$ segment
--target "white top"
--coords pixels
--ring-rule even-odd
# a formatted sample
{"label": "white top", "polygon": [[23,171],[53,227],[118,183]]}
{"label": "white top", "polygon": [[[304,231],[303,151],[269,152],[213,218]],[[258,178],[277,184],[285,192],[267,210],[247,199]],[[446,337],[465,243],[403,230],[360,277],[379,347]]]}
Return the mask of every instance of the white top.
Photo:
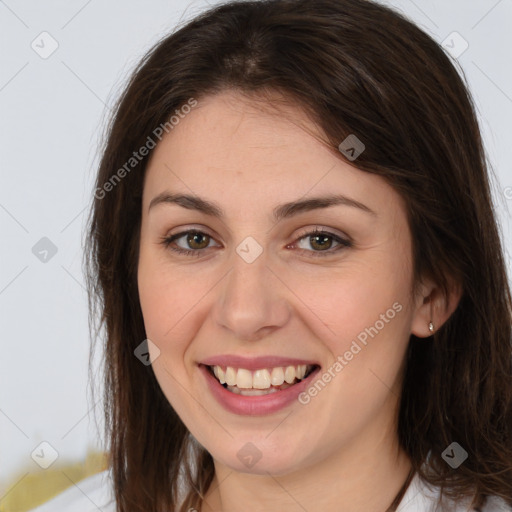
{"label": "white top", "polygon": [[[109,469],[83,480],[72,486],[54,498],[29,512],[116,512]],[[438,496],[437,491],[431,491],[422,481],[417,474],[415,474],[396,512],[440,512],[435,510],[435,502]],[[480,512],[512,512],[512,508],[508,507],[501,498],[493,497],[488,499],[486,504]],[[448,503],[442,508],[442,512],[471,512],[475,509],[469,509],[469,498],[466,502]]]}

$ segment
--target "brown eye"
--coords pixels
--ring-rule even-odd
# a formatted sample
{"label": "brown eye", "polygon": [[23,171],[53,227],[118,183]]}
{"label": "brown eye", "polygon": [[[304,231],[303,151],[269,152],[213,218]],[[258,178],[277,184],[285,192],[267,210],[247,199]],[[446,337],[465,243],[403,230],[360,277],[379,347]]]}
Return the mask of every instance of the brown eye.
{"label": "brown eye", "polygon": [[312,247],[320,250],[324,250],[329,249],[332,245],[333,241],[332,237],[331,237],[327,235],[324,234],[320,235],[314,235],[309,237],[310,239],[310,243]]}
{"label": "brown eye", "polygon": [[190,248],[195,249],[203,249],[208,247],[210,238],[207,234],[199,232],[189,232],[186,237],[186,242]]}
{"label": "brown eye", "polygon": [[[295,243],[300,250],[308,252],[312,256],[328,256],[346,248],[352,247],[352,242],[331,232],[315,229],[316,230],[304,233]],[[301,247],[300,244],[304,244],[304,240],[311,249],[305,247]],[[333,243],[335,244],[333,249]]]}
{"label": "brown eye", "polygon": [[209,234],[195,230],[189,230],[167,237],[161,238],[161,243],[167,248],[177,253],[189,256],[201,256],[209,246],[211,248],[210,243],[213,239]]}

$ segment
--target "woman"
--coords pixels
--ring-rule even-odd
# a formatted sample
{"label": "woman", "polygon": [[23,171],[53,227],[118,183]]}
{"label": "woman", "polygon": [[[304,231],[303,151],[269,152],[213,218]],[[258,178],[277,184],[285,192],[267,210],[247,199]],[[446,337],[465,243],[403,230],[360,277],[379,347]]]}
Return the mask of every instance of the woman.
{"label": "woman", "polygon": [[449,58],[429,36],[391,9],[365,0],[272,0],[228,3],[211,9],[157,44],[142,61],[120,99],[110,126],[97,179],[88,240],[90,291],[106,331],[106,414],[111,470],[86,481],[88,498],[56,502],[41,510],[86,510],[92,503],[112,511],[378,511],[477,510],[490,512],[512,510],[512,421],[511,300],[504,259],[492,204],[484,152],[471,96]]}

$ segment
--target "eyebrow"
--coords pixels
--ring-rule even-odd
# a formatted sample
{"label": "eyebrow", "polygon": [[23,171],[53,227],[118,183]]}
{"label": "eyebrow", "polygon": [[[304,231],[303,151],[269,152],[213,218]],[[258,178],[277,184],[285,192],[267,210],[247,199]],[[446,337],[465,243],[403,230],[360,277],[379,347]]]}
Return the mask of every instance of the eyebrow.
{"label": "eyebrow", "polygon": [[[289,218],[304,212],[340,205],[356,208],[377,217],[377,213],[364,204],[360,202],[345,196],[337,194],[294,201],[277,206],[273,211],[273,218],[277,222],[285,218]],[[225,217],[225,213],[219,205],[195,195],[185,194],[174,194],[167,192],[163,192],[151,200],[148,211],[160,204],[175,204],[187,209],[196,210],[210,216],[221,219]]]}

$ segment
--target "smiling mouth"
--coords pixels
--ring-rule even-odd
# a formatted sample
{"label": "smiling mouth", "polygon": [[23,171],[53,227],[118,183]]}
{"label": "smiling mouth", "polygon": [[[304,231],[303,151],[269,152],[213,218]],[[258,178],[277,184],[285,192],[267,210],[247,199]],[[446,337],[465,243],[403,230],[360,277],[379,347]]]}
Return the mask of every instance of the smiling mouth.
{"label": "smiling mouth", "polygon": [[245,396],[260,396],[269,394],[284,390],[296,384],[309,377],[310,374],[320,367],[316,365],[303,365],[267,368],[252,371],[242,368],[214,366],[206,366],[209,372],[224,388],[233,393]]}

